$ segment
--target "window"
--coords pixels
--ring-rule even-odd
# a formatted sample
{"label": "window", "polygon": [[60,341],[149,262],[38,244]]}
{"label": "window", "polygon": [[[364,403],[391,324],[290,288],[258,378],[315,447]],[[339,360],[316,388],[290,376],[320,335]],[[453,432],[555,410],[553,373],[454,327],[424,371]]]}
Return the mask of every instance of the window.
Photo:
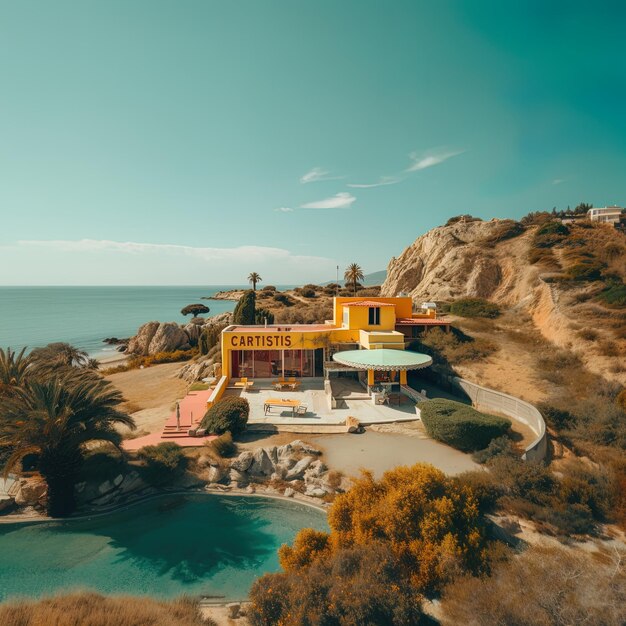
{"label": "window", "polygon": [[369,325],[380,325],[380,308],[378,307],[370,307],[369,310]]}

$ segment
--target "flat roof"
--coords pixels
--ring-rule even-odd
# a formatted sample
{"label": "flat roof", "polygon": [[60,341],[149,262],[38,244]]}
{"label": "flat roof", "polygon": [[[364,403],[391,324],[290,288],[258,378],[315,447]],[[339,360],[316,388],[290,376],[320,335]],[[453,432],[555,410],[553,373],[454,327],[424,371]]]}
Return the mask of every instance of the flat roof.
{"label": "flat roof", "polygon": [[440,326],[444,326],[451,325],[449,321],[443,319],[425,318],[396,318],[396,326],[406,326],[425,325]]}
{"label": "flat roof", "polygon": [[338,352],[333,355],[333,360],[341,364],[357,368],[384,371],[412,370],[427,367],[432,364],[432,359],[429,355],[408,351],[382,348],[384,349],[362,350],[354,350]]}
{"label": "flat roof", "polygon": [[326,324],[282,324],[280,325],[238,325],[227,327],[223,332],[279,332],[303,332],[310,331],[333,330],[337,328]]}

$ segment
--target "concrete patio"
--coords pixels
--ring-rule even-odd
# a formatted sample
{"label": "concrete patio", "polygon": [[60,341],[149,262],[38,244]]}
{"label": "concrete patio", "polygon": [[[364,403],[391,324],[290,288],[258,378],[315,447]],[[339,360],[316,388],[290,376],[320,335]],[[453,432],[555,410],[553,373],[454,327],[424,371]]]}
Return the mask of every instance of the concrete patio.
{"label": "concrete patio", "polygon": [[[298,390],[275,391],[271,379],[255,379],[253,386],[245,390],[229,386],[224,395],[235,395],[246,399],[250,404],[249,424],[300,425],[343,425],[348,416],[353,416],[363,424],[386,423],[412,421],[421,418],[415,402],[402,395],[402,402],[398,405],[374,405],[364,389],[355,381],[345,380],[333,380],[333,395],[336,400],[337,408],[331,409],[329,399],[324,389],[324,380],[320,378],[301,379]],[[307,407],[307,414],[294,416],[291,408],[272,407],[271,412],[265,415],[264,404],[270,399],[278,399],[295,400]]]}

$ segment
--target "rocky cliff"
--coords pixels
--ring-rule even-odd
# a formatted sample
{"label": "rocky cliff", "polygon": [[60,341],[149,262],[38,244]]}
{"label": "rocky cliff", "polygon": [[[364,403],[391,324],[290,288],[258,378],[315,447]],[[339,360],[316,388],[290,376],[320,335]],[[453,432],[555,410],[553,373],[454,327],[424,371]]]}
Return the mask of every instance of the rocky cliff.
{"label": "rocky cliff", "polygon": [[413,297],[414,301],[450,301],[463,297],[479,297],[498,303],[502,309],[527,314],[542,335],[557,346],[575,351],[591,370],[621,382],[626,382],[626,307],[602,297],[612,285],[617,290],[626,289],[626,237],[609,226],[593,226],[587,222],[567,227],[551,220],[553,229],[542,235],[546,221],[524,226],[512,220],[490,220],[461,219],[434,229],[419,237],[397,257],[391,259],[381,293],[384,297],[405,293]]}

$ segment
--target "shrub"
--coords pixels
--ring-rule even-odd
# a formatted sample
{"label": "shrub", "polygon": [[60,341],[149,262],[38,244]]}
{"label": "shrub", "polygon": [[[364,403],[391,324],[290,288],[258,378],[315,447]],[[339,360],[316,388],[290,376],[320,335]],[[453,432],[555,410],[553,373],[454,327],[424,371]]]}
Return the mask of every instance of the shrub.
{"label": "shrub", "polygon": [[261,291],[266,292],[274,292],[276,291],[276,287],[272,285],[267,285],[263,287]]}
{"label": "shrub", "polygon": [[328,559],[315,561],[310,567],[286,573],[268,574],[256,580],[250,592],[251,605],[248,614],[252,626],[299,625],[305,624],[350,625],[376,625],[403,626],[422,624],[421,598],[407,585],[398,583],[402,580],[402,567],[398,560],[384,545],[373,543],[371,545],[342,549]]}
{"label": "shrub", "polygon": [[246,290],[239,300],[233,312],[233,324],[242,325],[255,325],[255,311],[256,301],[255,292],[252,290]]}
{"label": "shrub", "polygon": [[200,335],[198,344],[200,355],[206,355],[216,346],[220,343],[222,330],[228,326],[225,324],[212,324],[208,325],[205,325]]}
{"label": "shrub", "polygon": [[[442,584],[460,571],[481,571],[486,565],[484,560],[485,552],[484,521],[478,512],[476,499],[470,489],[463,487],[439,470],[427,464],[419,463],[410,467],[398,467],[385,473],[378,482],[368,473],[355,480],[350,490],[337,496],[328,512],[328,522],[331,529],[330,540],[333,551],[346,547],[368,545],[375,540],[383,542],[393,554],[399,557],[403,567],[403,579],[418,592],[432,592],[441,588]],[[281,560],[291,557],[289,547],[283,547],[280,553]]]}
{"label": "shrub", "polygon": [[598,295],[598,299],[611,306],[619,307],[626,306],[626,284],[614,281]]}
{"label": "shrub", "polygon": [[456,476],[455,480],[462,486],[469,488],[477,499],[480,512],[490,512],[495,508],[501,496],[504,495],[504,490],[501,484],[495,480],[491,473],[483,470],[474,470],[465,472]]}
{"label": "shrub", "polygon": [[495,318],[500,314],[500,310],[497,304],[493,303],[481,298],[462,298],[452,303],[450,307],[450,312],[461,317],[478,318]]}
{"label": "shrub", "polygon": [[187,464],[187,458],[184,454],[182,448],[173,442],[163,442],[156,445],[145,446],[144,448],[140,449],[137,456],[144,464],[142,476],[149,484],[156,485],[164,484],[175,479],[185,471]]}
{"label": "shrub", "polygon": [[561,409],[546,403],[540,403],[537,407],[542,414],[547,424],[558,431],[564,429],[572,428],[576,423],[576,417],[567,410]]}
{"label": "shrub", "polygon": [[618,393],[615,399],[616,404],[622,411],[626,412],[626,389],[624,389]]}
{"label": "shrub", "polygon": [[220,457],[227,457],[233,454],[236,449],[231,433],[228,431],[218,436],[215,440],[210,441],[209,445],[214,452]]}
{"label": "shrub", "polygon": [[600,279],[604,265],[599,262],[592,261],[585,263],[583,262],[574,264],[573,266],[569,267],[567,271],[569,276],[574,280],[579,281],[595,281]]}
{"label": "shrub", "polygon": [[38,600],[14,600],[0,604],[0,623],[13,626],[42,625],[52,625],[127,626],[149,625],[154,626],[217,626],[213,620],[202,617],[198,601],[187,598],[164,601],[157,601],[146,597],[116,596],[105,596],[91,592],[78,592],[67,595],[59,595]]}
{"label": "shrub", "polygon": [[498,626],[505,624],[524,626],[535,625],[545,626],[559,624],[594,624],[608,626],[619,626],[624,623],[626,600],[626,575],[622,564],[626,556],[621,547],[612,554],[590,554],[583,550],[541,546],[530,548],[520,555],[496,565],[491,577],[462,579],[445,589],[441,603],[442,615],[441,623],[445,626]]}
{"label": "shrub", "polygon": [[472,454],[472,458],[476,463],[484,464],[496,457],[501,455],[512,456],[517,456],[519,455],[512,442],[507,436],[501,436],[491,440],[487,447]]}
{"label": "shrub", "polygon": [[428,433],[432,438],[464,451],[480,450],[487,447],[493,438],[503,436],[511,427],[511,421],[505,418],[481,413],[470,406],[446,399],[433,399],[420,404],[421,418]]}
{"label": "shrub", "polygon": [[274,314],[269,310],[262,308],[257,308],[255,314],[255,324],[262,325],[266,323],[270,325],[274,323]]}
{"label": "shrub", "polygon": [[289,295],[282,293],[276,293],[274,296],[274,300],[277,302],[282,304],[288,307],[292,306],[296,303],[295,302]]}
{"label": "shrub", "polygon": [[315,298],[317,294],[315,290],[307,287],[303,287],[300,291],[300,295],[303,297],[308,298]]}
{"label": "shrub", "polygon": [[584,328],[586,329],[582,329],[578,332],[578,336],[582,339],[586,341],[596,341],[599,335],[595,330],[588,328]]}
{"label": "shrub", "polygon": [[221,435],[226,432],[230,432],[235,436],[242,432],[246,429],[249,415],[249,404],[247,400],[236,396],[226,396],[216,402],[213,406],[209,408],[202,420],[201,425],[209,433]]}

